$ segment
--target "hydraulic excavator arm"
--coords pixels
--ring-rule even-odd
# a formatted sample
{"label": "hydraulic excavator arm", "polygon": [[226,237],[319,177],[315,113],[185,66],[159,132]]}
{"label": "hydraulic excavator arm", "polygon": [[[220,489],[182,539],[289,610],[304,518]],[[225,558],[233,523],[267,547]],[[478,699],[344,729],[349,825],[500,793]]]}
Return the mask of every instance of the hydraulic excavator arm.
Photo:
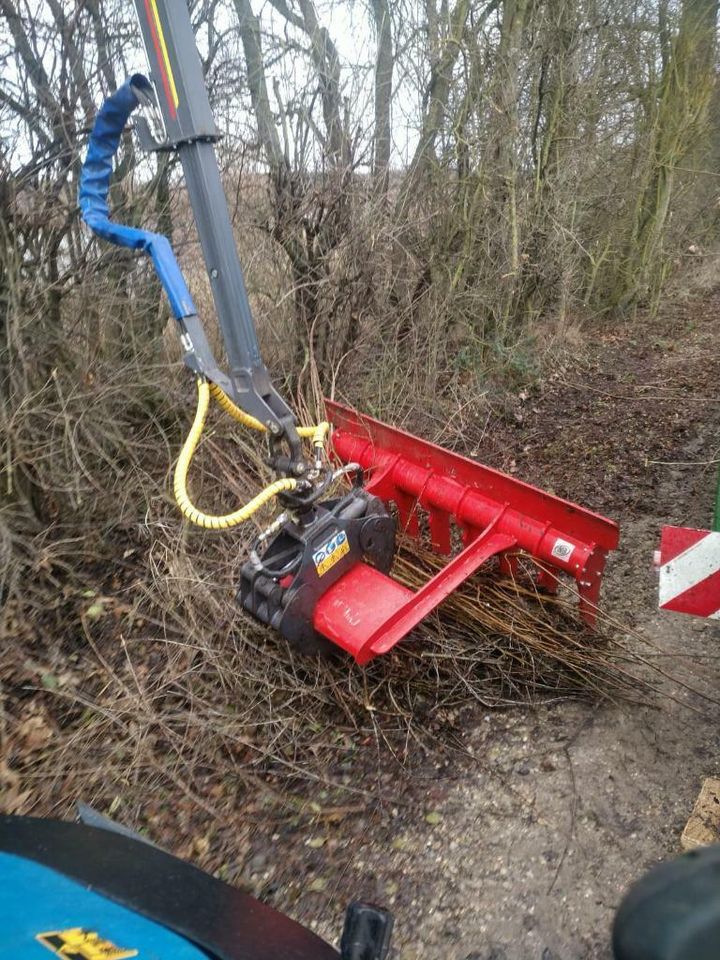
{"label": "hydraulic excavator arm", "polygon": [[[361,664],[391,649],[481,565],[498,556],[503,572],[513,572],[519,550],[537,560],[537,585],[553,590],[561,573],[576,579],[583,617],[594,622],[606,553],[618,545],[616,524],[508,476],[334,404],[326,404],[334,429],[332,462],[325,452],[328,423],[299,427],[295,416],[274,388],[262,359],[215,153],[219,133],[211,112],[186,0],[134,0],[152,78],[135,75],[105,102],[95,121],[80,179],[79,203],[84,220],[102,238],[150,255],[178,323],[185,362],[197,380],[198,402],[195,420],[175,466],[174,492],[181,511],[188,521],[210,529],[225,529],[248,520],[267,503],[277,500],[282,511],[257,537],[241,572],[239,602],[248,613],[275,629],[303,652],[339,646]],[[111,220],[107,199],[114,157],[129,116],[142,106],[136,126],[142,145],[153,151],[175,151],[181,163],[197,227],[228,361],[228,370],[219,367],[168,239],[154,232],[120,225]],[[244,426],[268,435],[269,463],[277,478],[245,506],[224,515],[207,514],[195,506],[188,491],[188,471],[203,430],[211,399]],[[419,540],[429,531],[429,547],[449,557],[447,566],[415,593],[390,577],[398,521],[407,538]],[[334,481],[346,473],[354,484],[335,493]]]}

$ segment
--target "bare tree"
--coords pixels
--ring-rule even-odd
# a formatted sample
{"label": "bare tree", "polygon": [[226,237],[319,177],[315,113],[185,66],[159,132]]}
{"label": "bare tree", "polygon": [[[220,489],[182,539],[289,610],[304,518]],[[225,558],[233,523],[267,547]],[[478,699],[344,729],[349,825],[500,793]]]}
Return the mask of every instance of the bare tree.
{"label": "bare tree", "polygon": [[648,295],[655,296],[659,292],[667,262],[662,252],[665,227],[669,216],[677,167],[701,137],[715,80],[715,55],[718,0],[683,0],[676,34],[668,41],[667,10],[664,4],[660,5],[658,26],[663,67],[657,91],[649,112],[650,133],[643,183],[636,204],[625,258],[622,265],[619,303],[623,310]]}
{"label": "bare tree", "polygon": [[387,190],[392,141],[391,114],[393,71],[394,62],[391,15],[388,0],[372,0],[372,7],[376,37],[377,52],[376,56],[374,94],[374,126],[372,172],[382,192]]}

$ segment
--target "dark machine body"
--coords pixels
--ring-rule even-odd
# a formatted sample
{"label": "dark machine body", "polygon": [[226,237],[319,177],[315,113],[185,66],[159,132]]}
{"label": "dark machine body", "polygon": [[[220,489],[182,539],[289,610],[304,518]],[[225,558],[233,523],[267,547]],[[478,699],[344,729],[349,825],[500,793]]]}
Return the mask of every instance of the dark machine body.
{"label": "dark machine body", "polygon": [[[314,960],[387,960],[394,920],[388,912],[366,902],[354,901],[348,908],[338,950],[295,921],[191,865],[168,854],[131,831],[81,805],[81,824],[26,817],[0,816],[0,955],[15,960],[44,960],[50,952],[64,960]],[[618,909],[613,928],[614,960],[717,960],[720,955],[720,845],[697,850],[654,868],[629,891]]]}

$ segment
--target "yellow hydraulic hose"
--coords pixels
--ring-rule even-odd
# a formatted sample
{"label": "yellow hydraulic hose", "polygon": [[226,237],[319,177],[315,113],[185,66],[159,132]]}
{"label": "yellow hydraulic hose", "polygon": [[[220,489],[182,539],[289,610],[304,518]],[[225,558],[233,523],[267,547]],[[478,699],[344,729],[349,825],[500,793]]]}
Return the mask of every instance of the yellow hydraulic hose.
{"label": "yellow hydraulic hose", "polygon": [[251,429],[259,431],[266,431],[265,425],[254,417],[246,413],[238,407],[233,402],[216,383],[209,383],[209,391],[220,407],[238,422]]}
{"label": "yellow hydraulic hose", "polygon": [[[246,413],[238,407],[232,401],[217,384],[211,383],[209,387],[211,395],[218,403],[221,408],[237,421],[251,429],[259,431],[266,431],[266,427],[261,421]],[[323,421],[315,426],[301,426],[297,428],[298,435],[302,438],[311,438],[314,447],[323,447],[330,427],[329,422]]]}
{"label": "yellow hydraulic hose", "polygon": [[299,427],[297,431],[300,438],[311,438],[314,448],[323,448],[331,425],[327,421],[323,421],[315,426]]}
{"label": "yellow hydraulic hose", "polygon": [[[299,482],[293,478],[280,479],[271,484],[240,509],[225,515],[212,515],[204,513],[194,506],[187,492],[187,476],[192,459],[201,437],[207,415],[211,393],[222,408],[238,421],[252,429],[261,430],[267,429],[257,419],[241,411],[219,387],[202,379],[198,379],[198,402],[194,420],[179,456],[174,473],[174,495],[182,514],[195,525],[215,530],[233,527],[247,520],[264,505],[280,493],[295,490]],[[330,425],[324,422],[316,426],[298,428],[299,436],[311,438],[315,447],[322,447]]]}

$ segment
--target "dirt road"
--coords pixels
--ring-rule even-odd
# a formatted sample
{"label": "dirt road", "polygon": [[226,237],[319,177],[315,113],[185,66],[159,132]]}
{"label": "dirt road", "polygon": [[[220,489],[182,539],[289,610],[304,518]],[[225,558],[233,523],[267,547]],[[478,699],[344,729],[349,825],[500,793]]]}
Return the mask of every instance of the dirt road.
{"label": "dirt road", "polygon": [[[375,785],[382,811],[337,833],[319,850],[307,848],[307,874],[291,911],[334,940],[345,902],[352,896],[368,897],[389,905],[397,915],[394,955],[402,960],[596,960],[610,956],[609,940],[612,915],[626,887],[656,861],[678,853],[681,832],[703,777],[720,773],[720,731],[713,719],[716,705],[670,681],[655,708],[568,703],[483,715],[466,732],[466,757],[453,753],[411,774],[379,772]],[[703,300],[669,308],[659,320],[614,331],[590,348],[582,360],[561,365],[535,395],[518,401],[517,411],[490,430],[480,456],[501,467],[516,459],[518,475],[598,508],[621,523],[621,550],[610,564],[603,600],[607,612],[655,644],[648,650],[657,665],[708,696],[720,698],[718,664],[720,625],[656,612],[657,583],[650,563],[662,523],[709,526],[715,467],[679,463],[717,460],[720,439],[718,398],[720,290]],[[276,883],[297,886],[296,863],[284,870],[279,849],[277,862],[271,851],[267,864]]]}

